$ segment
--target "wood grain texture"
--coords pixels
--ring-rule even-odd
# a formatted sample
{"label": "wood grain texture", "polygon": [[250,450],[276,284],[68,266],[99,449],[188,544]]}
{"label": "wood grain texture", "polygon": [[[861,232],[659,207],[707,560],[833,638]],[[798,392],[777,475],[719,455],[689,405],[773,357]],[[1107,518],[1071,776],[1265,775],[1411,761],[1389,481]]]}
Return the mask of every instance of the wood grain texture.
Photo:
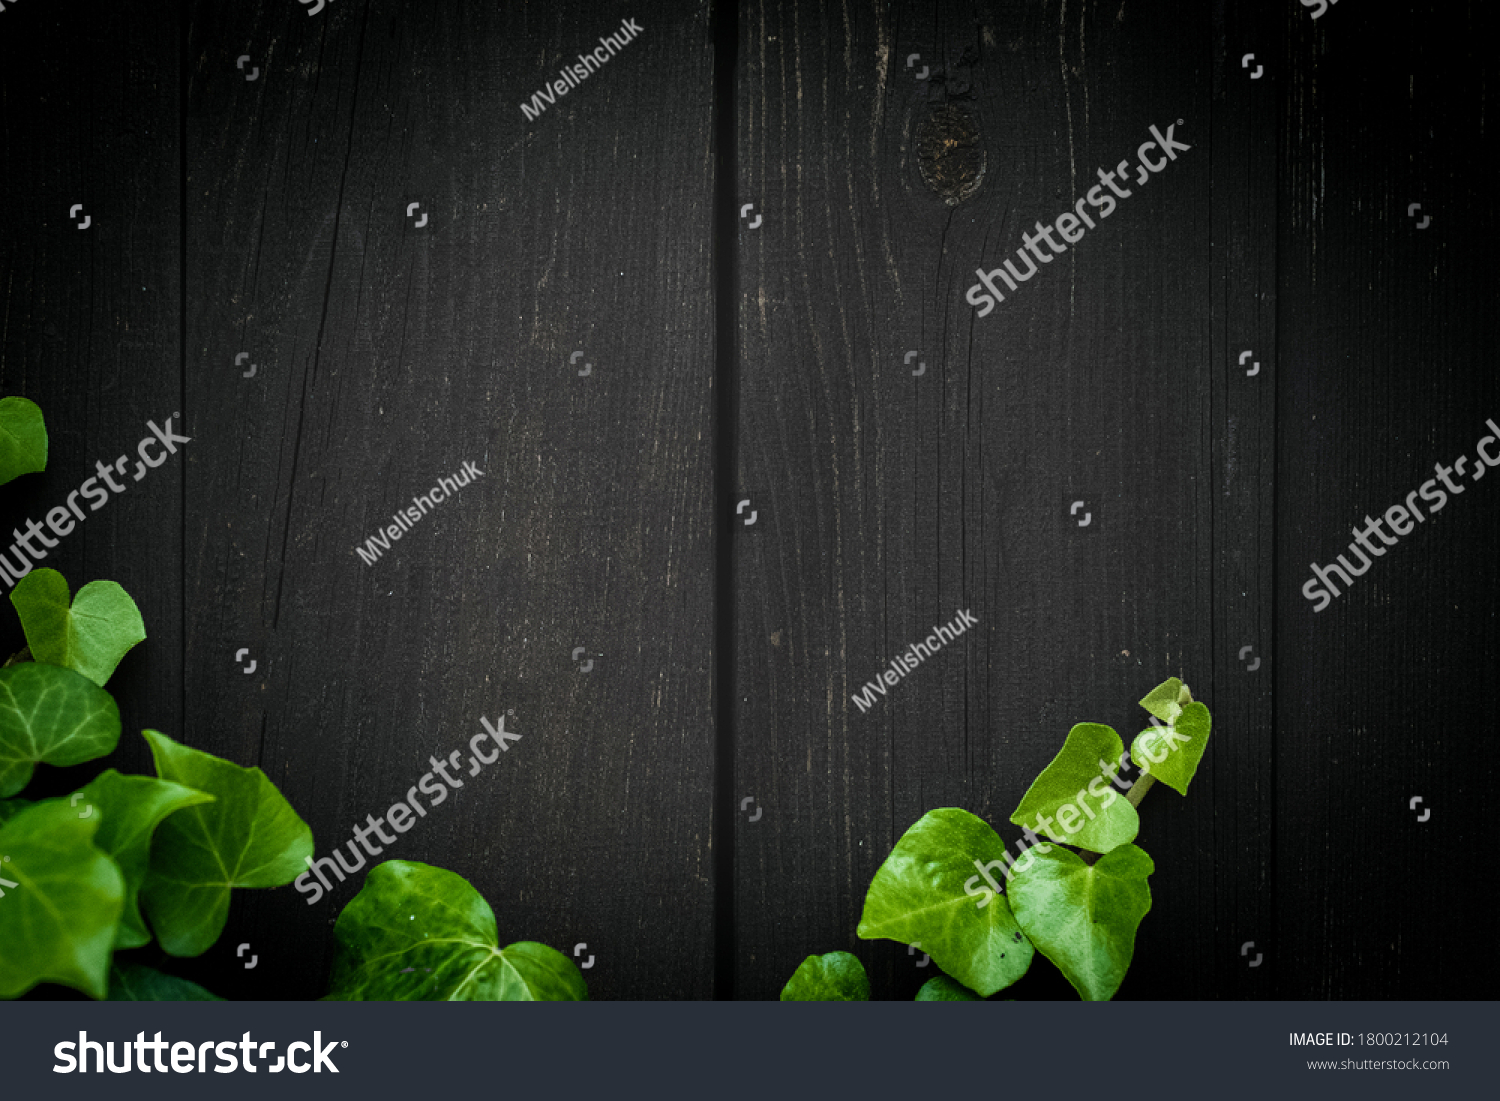
{"label": "wood grain texture", "polygon": [[[1497,891],[1483,866],[1498,805],[1487,756],[1496,736],[1497,539],[1500,535],[1500,480],[1457,477],[1464,491],[1416,525],[1321,613],[1300,594],[1311,566],[1351,555],[1352,534],[1465,454],[1472,465],[1488,417],[1500,424],[1500,392],[1492,360],[1496,343],[1495,210],[1489,177],[1495,112],[1495,67],[1478,4],[1459,4],[1325,26],[1297,28],[1284,78],[1279,247],[1281,259],[1278,538],[1277,782],[1276,786],[1278,933],[1282,995],[1301,998],[1492,998],[1500,964],[1479,946],[1493,926]],[[1431,221],[1424,230],[1407,209],[1414,202]]]}
{"label": "wood grain texture", "polygon": [[[180,183],[176,17],[162,6],[101,4],[84,13],[53,5],[7,6],[0,29],[0,346],[0,396],[23,395],[41,406],[49,435],[48,469],[0,487],[0,524],[6,550],[28,519],[40,524],[104,464],[129,457],[116,481],[126,489],[95,511],[83,497],[74,498],[87,515],[38,565],[63,572],[73,592],[95,579],[113,579],[134,595],[149,637],[122,660],[108,686],[122,712],[123,735],[111,763],[126,771],[150,771],[150,754],[139,732],[144,727],[179,728],[183,706],[182,511],[185,464],[197,440],[136,481],[137,447],[149,428],[184,410],[180,348]],[[66,770],[40,769],[27,797],[67,795],[99,770],[82,766]],[[25,644],[7,599],[0,622],[0,648],[7,657]]]}
{"label": "wood grain texture", "polygon": [[[424,10],[395,2],[331,5],[315,20],[288,4],[193,7],[189,152],[192,403],[208,447],[189,487],[189,719],[200,745],[262,766],[312,825],[321,856],[350,840],[352,827],[404,798],[437,758],[461,749],[464,786],[379,857],[426,861],[464,874],[494,907],[503,939],[587,946],[593,997],[709,997],[711,990],[712,617],[710,183],[707,95],[660,96],[655,74],[670,66],[688,89],[710,87],[707,23],[683,4],[636,6],[644,34],[534,121],[518,106],[620,21],[585,5],[525,11],[473,5]],[[317,996],[332,946],[328,925],[358,886],[353,879],[313,906],[289,889],[242,899],[222,944],[271,944],[249,986],[262,996]],[[433,509],[371,566],[354,549],[467,461],[485,473]],[[484,717],[522,735],[495,764],[468,778],[469,743]],[[241,49],[264,61],[262,77],[247,84],[233,67]],[[231,656],[244,645],[260,660],[256,675],[241,675]],[[252,380],[231,365],[243,349],[261,366]],[[216,978],[247,985],[227,953]]]}
{"label": "wood grain texture", "polygon": [[[876,989],[908,998],[927,975],[901,945],[856,942],[853,932],[871,876],[899,835],[929,809],[957,804],[992,822],[1008,842],[1020,837],[1007,818],[1075,721],[1111,722],[1129,742],[1146,715],[1133,701],[1175,673],[1213,700],[1209,573],[1211,404],[1201,381],[1208,348],[1209,16],[1119,11],[1119,5],[946,5],[837,12],[791,2],[746,5],[740,187],[768,223],[743,239],[741,474],[766,531],[740,544],[740,785],[767,802],[764,819],[739,831],[740,995],[771,997],[805,953],[850,948],[872,965]],[[996,268],[1038,220],[1052,221],[1151,134],[1181,119],[1176,137],[1194,146],[983,319],[963,300],[978,268]],[[1196,888],[1211,876],[1213,851],[1187,838],[1211,820],[1213,792],[1182,802],[1168,792],[1144,807],[1142,843],[1158,857],[1158,927],[1211,922],[1212,902]],[[931,113],[957,108],[976,122],[986,167],[976,195],[952,208],[923,183],[913,146]],[[920,665],[863,715],[850,694],[960,609],[971,609],[980,625]],[[1039,967],[1014,988],[1019,998],[1068,992],[1055,970]],[[1132,974],[1121,996],[1148,996],[1160,990]],[[927,83],[903,65],[911,53],[932,70]],[[914,348],[928,367],[916,378],[903,357]]]}
{"label": "wood grain texture", "polygon": [[[1281,62],[1290,16],[1263,5],[1227,4],[1215,21],[1212,46],[1211,215],[1210,353],[1199,386],[1213,406],[1212,530],[1214,746],[1188,801],[1201,811],[1188,844],[1213,851],[1213,864],[1182,888],[1211,903],[1174,928],[1163,929],[1152,914],[1152,929],[1168,952],[1167,938],[1186,937],[1191,945],[1174,983],[1186,977],[1196,997],[1252,998],[1273,996],[1283,960],[1267,944],[1276,925],[1274,784],[1277,753],[1273,690],[1280,656],[1269,648],[1275,641],[1277,393],[1279,380],[1277,271],[1278,93],[1286,81]],[[1247,53],[1258,54],[1251,68],[1243,63]]]}
{"label": "wood grain texture", "polygon": [[[1486,943],[1498,894],[1479,862],[1493,829],[1500,477],[1472,478],[1321,613],[1301,594],[1310,566],[1348,553],[1352,527],[1400,502],[1500,423],[1491,156],[1496,69],[1476,4],[1340,5],[1315,22],[1299,3],[1150,6],[1112,0],[827,3],[753,0],[720,9],[737,39],[736,93],[718,101],[710,5],[688,0],[609,5],[330,3],[316,15],[294,3],[25,2],[0,13],[0,389],[41,403],[53,437],[50,469],[0,488],[5,531],[36,518],[174,411],[193,442],[65,539],[54,560],[73,584],[108,576],[137,597],[151,635],[114,676],[128,731],[112,766],[149,771],[136,731],[147,725],[268,774],[309,823],[324,857],[457,749],[463,786],[377,857],[427,861],[466,875],[495,908],[502,939],[586,946],[592,998],[772,998],[807,954],[849,949],[868,964],[876,997],[909,998],[931,974],[905,946],[855,938],[866,889],[896,839],[928,809],[961,805],[1018,839],[1007,817],[1076,721],[1104,721],[1132,740],[1146,689],[1177,674],[1214,710],[1215,738],[1187,799],[1159,786],[1143,804],[1140,840],[1158,869],[1122,998],[1481,998],[1500,978]],[[294,889],[240,892],[218,946],[169,968],[234,999],[320,997],[349,881],[311,907]],[[1153,124],[1191,146],[982,319],[965,292],[1148,140]],[[645,33],[534,120],[519,107],[627,16]],[[354,549],[466,461],[484,471],[367,565]],[[963,608],[979,620],[861,712],[851,696]],[[522,739],[471,778],[468,740],[501,717]],[[1003,998],[1073,998],[1058,971],[1041,961]],[[715,106],[735,114],[734,177],[715,179]],[[31,795],[66,795],[97,769],[41,770]],[[715,700],[716,631],[734,632],[729,699]],[[731,241],[716,236],[714,213],[747,205]],[[714,297],[733,287],[736,320],[719,327]],[[20,648],[13,617],[0,617],[5,652]]]}
{"label": "wood grain texture", "polygon": [[[1464,707],[1465,728],[1491,730],[1482,702],[1494,678],[1494,514],[1474,507],[1448,551],[1469,568],[1411,574],[1417,635],[1313,622],[1299,589],[1327,500],[1347,496],[1412,447],[1369,450],[1415,408],[1431,413],[1406,429],[1448,462],[1485,431],[1476,415],[1444,449],[1419,425],[1494,392],[1493,372],[1474,361],[1488,345],[1493,277],[1455,243],[1418,236],[1397,191],[1420,191],[1463,228],[1481,209],[1470,143],[1483,147],[1489,62],[1440,52],[1452,28],[1423,10],[1390,25],[1228,5],[1188,15],[1083,3],[840,10],[786,2],[747,10],[740,187],[767,210],[768,230],[744,239],[742,479],[774,526],[741,546],[741,786],[774,793],[763,821],[740,828],[740,961],[744,994],[767,997],[805,952],[849,948],[874,964],[876,987],[900,995],[926,976],[898,946],[858,944],[852,934],[865,887],[889,844],[926,809],[957,803],[1001,824],[1073,720],[1100,719],[1132,734],[1129,701],[1167,674],[1181,674],[1216,711],[1216,741],[1187,801],[1162,791],[1143,808],[1141,840],[1158,864],[1137,958],[1174,964],[1132,971],[1121,997],[1476,996],[1493,976],[1429,934],[1439,926],[1472,941],[1496,892],[1462,876],[1460,848],[1437,858],[1397,791],[1424,777],[1471,823],[1485,822],[1490,800],[1456,773],[1464,751],[1420,734],[1433,694]],[[962,304],[975,266],[990,267],[1032,221],[1067,209],[1079,174],[1129,154],[1138,131],[1177,118],[1197,148],[984,319]],[[979,192],[950,211],[913,170],[922,118],[958,106],[975,117],[987,168]],[[849,694],[933,623],[970,604],[985,625],[953,652],[926,661],[863,716]],[[1416,905],[1369,853],[1394,848],[1425,895]],[[1383,508],[1416,487],[1409,462],[1368,495]],[[1070,994],[1040,968],[1013,989],[1018,997]],[[1397,701],[1413,660],[1440,680]],[[1072,500],[1091,508],[1087,533],[1064,522]],[[1466,105],[1438,136],[1430,123],[1450,100]],[[901,357],[917,348],[930,373],[913,380]],[[1328,170],[1338,161],[1350,177],[1333,200]],[[1487,208],[1466,243],[1492,239]],[[1468,609],[1451,636],[1437,612]],[[1373,584],[1340,615],[1383,597]],[[1246,376],[1238,355],[1248,348],[1262,371]],[[1387,169],[1370,152],[1394,141]],[[1411,81],[1434,85],[1418,106]]]}

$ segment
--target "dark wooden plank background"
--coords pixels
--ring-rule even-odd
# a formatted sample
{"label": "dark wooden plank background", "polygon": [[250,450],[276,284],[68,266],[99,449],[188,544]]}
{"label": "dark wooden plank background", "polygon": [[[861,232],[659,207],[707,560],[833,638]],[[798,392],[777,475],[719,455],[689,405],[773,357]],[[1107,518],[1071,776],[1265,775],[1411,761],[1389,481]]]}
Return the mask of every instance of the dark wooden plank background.
{"label": "dark wooden plank background", "polygon": [[[110,763],[127,772],[150,772],[150,754],[138,730],[147,725],[178,726],[184,699],[184,450],[136,483],[132,477],[138,443],[174,413],[186,413],[180,323],[183,280],[179,215],[182,167],[176,12],[169,5],[95,4],[80,22],[78,10],[54,4],[8,5],[0,15],[0,197],[5,212],[0,227],[0,396],[24,395],[42,406],[49,434],[48,470],[0,488],[7,547],[28,518],[40,523],[103,464],[129,455],[127,474],[115,476],[126,489],[80,523],[41,564],[62,571],[75,591],[93,578],[115,579],[134,596],[147,626],[149,642],[126,655],[109,685],[124,715],[134,719]],[[90,771],[41,768],[27,797],[68,794]],[[0,622],[7,657],[25,645],[24,637],[8,601]]]}
{"label": "dark wooden plank background", "polygon": [[[1472,462],[1488,417],[1500,425],[1500,392],[1493,360],[1497,340],[1496,213],[1486,185],[1494,156],[1494,58],[1479,4],[1460,4],[1359,20],[1325,41],[1296,25],[1292,66],[1283,74],[1283,173],[1279,230],[1282,382],[1278,397],[1277,615],[1278,625],[1276,832],[1280,990],[1291,997],[1428,997],[1445,992],[1493,998],[1496,954],[1474,949],[1494,920],[1497,892],[1473,858],[1493,840],[1497,800],[1487,755],[1497,738],[1497,548],[1500,544],[1500,481],[1456,479],[1465,491],[1401,539],[1325,611],[1314,615],[1299,593],[1313,563],[1349,554],[1350,529],[1397,503],[1463,454]],[[1413,202],[1432,220],[1423,230],[1407,210]]]}
{"label": "dark wooden plank background", "polygon": [[[1481,481],[1405,539],[1323,614],[1300,596],[1309,566],[1345,551],[1349,526],[1400,501],[1500,418],[1493,368],[1495,216],[1484,192],[1495,84],[1475,4],[1415,5],[1396,16],[1345,3],[1316,21],[1296,2],[1168,8],[1106,3],[491,5],[338,0],[315,15],[296,3],[27,3],[1,12],[0,390],[42,403],[53,435],[50,471],[0,489],[7,528],[56,504],[101,460],[133,447],[146,422],[180,410],[193,443],[63,543],[55,560],[73,583],[111,576],[137,596],[152,635],[112,681],[130,732],[117,764],[145,769],[133,732],[149,725],[270,774],[312,826],[323,855],[501,712],[523,739],[388,853],[454,868],[486,894],[506,936],[586,948],[593,997],[773,997],[804,955],[844,947],[862,956],[881,995],[908,997],[929,973],[901,946],[853,937],[866,887],[892,842],[927,809],[963,805],[1018,838],[1006,818],[1074,721],[1107,721],[1131,739],[1147,687],[1180,674],[1215,711],[1215,743],[1187,800],[1160,788],[1143,804],[1141,841],[1158,867],[1124,997],[1482,997],[1494,990],[1494,954],[1476,956],[1497,897],[1475,862],[1497,804],[1479,753],[1495,739],[1497,481]],[[318,997],[348,883],[312,908],[293,890],[241,893],[219,946],[178,969],[230,997]],[[984,319],[964,291],[1150,136],[1171,124],[1192,148]],[[399,507],[472,460],[485,473],[368,567],[353,551]],[[518,104],[627,16],[646,31],[581,87],[529,122]],[[964,608],[980,621],[861,715],[850,697],[890,659]],[[923,177],[932,126],[962,117],[974,138],[936,171],[939,186],[983,158],[977,190],[953,205]],[[1015,997],[1072,996],[1054,969],[1038,965]],[[39,791],[72,791],[84,769],[41,775]],[[87,231],[67,223],[74,201],[95,218]],[[734,76],[716,85],[715,45]]]}
{"label": "dark wooden plank background", "polygon": [[[1132,700],[1170,674],[1193,676],[1190,655],[1209,652],[1210,577],[1188,532],[1208,532],[1209,409],[1194,381],[1207,354],[1205,323],[1185,324],[1195,289],[1206,285],[1209,158],[1200,144],[982,320],[963,300],[978,267],[995,268],[1039,218],[1050,221],[1149,136],[1148,126],[1192,119],[1177,135],[1192,145],[1208,130],[1208,19],[1164,11],[1112,31],[1109,66],[1081,65],[1101,16],[1067,17],[1031,4],[983,10],[967,5],[853,20],[801,3],[748,8],[741,150],[744,200],[761,199],[768,224],[744,241],[742,470],[747,487],[765,500],[762,538],[740,544],[740,649],[745,674],[737,772],[746,792],[772,792],[763,822],[743,825],[739,845],[742,993],[772,997],[808,946],[851,949],[874,963],[877,985],[910,996],[927,973],[902,945],[859,946],[852,933],[870,879],[899,834],[933,806],[965,806],[1017,839],[1006,819],[1075,720],[1133,723]],[[1146,838],[1161,862],[1162,926],[1205,913],[1190,887],[1213,861],[1181,839],[1210,820],[1212,795],[1181,806],[1146,806]],[[956,110],[971,118],[985,162],[978,195],[952,208],[922,181],[916,156],[927,119]],[[852,692],[962,607],[980,624],[920,666],[865,715],[849,702]],[[1065,990],[1054,970],[1038,967],[1016,996]],[[914,52],[931,71],[925,82],[903,66]],[[914,378],[904,356],[914,349],[928,369]],[[1182,51],[1184,32],[1206,49]]]}
{"label": "dark wooden plank background", "polygon": [[[505,715],[522,740],[392,848],[391,855],[441,864],[469,878],[494,906],[503,936],[585,949],[597,996],[706,997],[712,993],[712,813],[711,166],[702,137],[712,106],[707,96],[659,97],[652,73],[670,65],[689,89],[712,80],[705,17],[680,5],[637,11],[652,30],[541,118],[528,123],[516,104],[619,22],[605,13],[443,4],[414,22],[410,4],[332,5],[313,20],[294,5],[196,6],[189,36],[190,101],[206,108],[189,126],[189,259],[189,356],[209,367],[189,391],[216,446],[189,491],[191,642],[188,728],[214,729],[218,752],[260,760],[329,849],[369,812],[401,800],[428,765]],[[288,945],[290,973],[309,995],[328,964],[327,924],[358,887],[352,881],[312,908],[287,891],[245,900],[236,938]],[[353,547],[467,460],[485,475],[432,512],[372,567]],[[265,656],[259,681],[226,662],[230,632]],[[232,68],[239,50],[266,54],[265,76],[247,87]],[[229,365],[246,348],[265,372],[242,382]],[[288,980],[267,973],[260,991],[271,996]]]}

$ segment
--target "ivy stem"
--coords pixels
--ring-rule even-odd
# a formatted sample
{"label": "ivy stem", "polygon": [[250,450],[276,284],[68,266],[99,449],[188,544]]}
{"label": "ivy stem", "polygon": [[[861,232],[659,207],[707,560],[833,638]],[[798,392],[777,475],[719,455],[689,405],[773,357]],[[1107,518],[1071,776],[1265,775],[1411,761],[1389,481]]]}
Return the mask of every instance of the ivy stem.
{"label": "ivy stem", "polygon": [[1155,783],[1155,777],[1149,774],[1139,776],[1126,794],[1126,799],[1133,807],[1137,807]]}

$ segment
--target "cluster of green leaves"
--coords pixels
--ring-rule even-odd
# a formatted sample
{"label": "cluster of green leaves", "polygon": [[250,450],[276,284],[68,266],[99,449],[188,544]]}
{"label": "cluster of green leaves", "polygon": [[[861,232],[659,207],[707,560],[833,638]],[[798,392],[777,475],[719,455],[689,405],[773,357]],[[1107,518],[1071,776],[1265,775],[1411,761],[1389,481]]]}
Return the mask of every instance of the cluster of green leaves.
{"label": "cluster of green leaves", "polygon": [[116,952],[146,946],[155,938],[169,956],[197,956],[213,945],[225,926],[231,889],[289,884],[313,852],[311,831],[259,769],[246,769],[146,730],[157,776],[133,776],[108,768],[68,799],[17,799],[39,763],[68,768],[113,753],[121,736],[121,713],[104,686],[125,654],[146,636],[140,613],[130,596],[114,582],[95,580],[70,601],[67,581],[53,570],[37,570],[26,576],[11,594],[33,661],[13,661],[0,670],[0,851],[6,880],[16,883],[0,900],[0,997],[15,998],[41,981],[68,985],[94,997],[209,996],[135,962],[114,965]]}
{"label": "cluster of green leaves", "polygon": [[[213,944],[225,926],[231,889],[288,884],[312,852],[311,832],[259,769],[247,769],[179,744],[160,732],[144,731],[156,765],[156,777],[125,775],[108,768],[68,799],[20,799],[38,764],[69,768],[113,753],[122,733],[120,711],[105,686],[126,653],[147,637],[142,617],[132,598],[114,581],[93,581],[72,596],[66,579],[53,569],[30,571],[10,593],[28,645],[0,668],[0,880],[0,998],[16,998],[40,982],[58,982],[100,999],[211,999],[201,988],[115,954],[157,942],[169,956],[198,956]],[[41,410],[25,398],[0,399],[0,484],[46,468],[48,439]]]}
{"label": "cluster of green leaves", "polygon": [[[1054,963],[1085,1000],[1109,1000],[1119,988],[1132,959],[1136,930],[1152,904],[1147,878],[1155,871],[1151,858],[1134,843],[1140,823],[1135,807],[1157,779],[1184,796],[1203,756],[1211,728],[1210,712],[1174,677],[1151,691],[1139,703],[1158,721],[1134,739],[1129,756],[1144,769],[1126,798],[1108,786],[1123,763],[1124,745],[1112,727],[1090,723],[1074,725],[1061,750],[1025,794],[1010,820],[1055,842],[1029,851],[1013,865],[1008,895],[977,887],[976,867],[1005,858],[1005,845],[988,823],[960,808],[941,808],[927,813],[904,834],[872,880],[857,933],[861,939],[887,939],[920,946],[944,972],[924,985],[916,1000],[978,1000],[1003,990],[1026,973],[1037,951]],[[862,964],[850,953],[837,952],[806,959],[783,990],[781,1000],[865,1000],[871,990]],[[1063,846],[1064,842],[1086,852],[1088,859]]]}
{"label": "cluster of green leaves", "polygon": [[[111,1000],[218,1000],[195,984],[115,954],[157,942],[170,957],[199,956],[215,943],[226,925],[232,889],[282,887],[304,872],[314,849],[311,831],[259,768],[244,768],[178,743],[157,731],[144,731],[157,770],[154,778],[106,770],[67,800],[18,798],[40,764],[66,768],[103,757],[116,749],[123,728],[117,704],[104,687],[127,652],[147,637],[141,615],[132,598],[114,581],[93,581],[72,597],[62,574],[45,568],[28,573],[11,593],[28,645],[0,668],[0,881],[0,998],[16,998],[40,982],[57,982]],[[587,989],[577,964],[549,946],[523,941],[499,948],[494,912],[468,882],[451,871],[394,860],[374,867],[335,925],[338,947],[331,1000],[585,1000]],[[0,484],[46,468],[47,438],[41,411],[25,398],[0,399]]]}

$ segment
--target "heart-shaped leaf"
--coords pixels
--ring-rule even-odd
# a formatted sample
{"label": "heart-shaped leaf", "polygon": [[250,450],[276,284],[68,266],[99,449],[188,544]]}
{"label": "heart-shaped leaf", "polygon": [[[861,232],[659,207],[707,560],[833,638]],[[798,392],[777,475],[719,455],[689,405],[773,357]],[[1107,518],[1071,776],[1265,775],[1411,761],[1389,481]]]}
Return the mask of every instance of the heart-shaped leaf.
{"label": "heart-shaped leaf", "polygon": [[1172,723],[1180,713],[1184,686],[1178,678],[1173,677],[1150,691],[1146,696],[1139,701],[1141,706],[1164,723]]}
{"label": "heart-shaped leaf", "polygon": [[48,440],[43,416],[39,407],[27,399],[13,396],[0,399],[0,485],[24,474],[45,470],[48,453]]}
{"label": "heart-shaped leaf", "polygon": [[386,861],[371,869],[360,892],[348,903],[335,923],[336,953],[329,1000],[566,1001],[587,1001],[587,989],[579,968],[566,955],[540,943],[522,941],[500,948],[493,910],[483,898],[461,875],[418,862]]}
{"label": "heart-shaped leaf", "polygon": [[1104,724],[1084,723],[1073,726],[1061,751],[1030,786],[1010,821],[1051,839],[1101,853],[1131,842],[1138,833],[1139,821],[1135,808],[1112,787],[1106,768],[1118,768],[1123,758],[1124,745],[1114,730]]}
{"label": "heart-shaped leaf", "polygon": [[70,603],[68,584],[63,575],[52,569],[36,569],[23,578],[9,596],[20,617],[33,659],[73,669],[103,688],[126,653],[147,637],[140,611],[125,590],[113,581],[97,580],[83,586]]}
{"label": "heart-shaped leaf", "polygon": [[871,882],[857,933],[862,939],[888,938],[907,945],[915,944],[951,976],[986,997],[1009,985],[1026,972],[1034,952],[1012,915],[1006,898],[987,887],[978,867],[1004,868],[1005,846],[987,823],[961,808],[943,808],[928,812],[902,836]]}
{"label": "heart-shaped leaf", "polygon": [[114,859],[126,880],[126,896],[116,948],[127,949],[147,945],[152,939],[138,908],[138,893],[147,878],[151,839],[160,822],[174,812],[186,807],[212,802],[214,796],[173,783],[145,776],[125,775],[111,769],[101,774],[83,789],[76,809],[81,817],[102,811],[103,819],[93,843]]}
{"label": "heart-shaped leaf", "polygon": [[174,976],[168,975],[149,967],[135,963],[115,964],[110,971],[107,1001],[224,1001],[196,983]]}
{"label": "heart-shaped leaf", "polygon": [[35,804],[31,801],[17,798],[16,799],[0,800],[0,825],[4,825],[9,819],[15,816],[28,807]]}
{"label": "heart-shaped leaf", "polygon": [[266,888],[285,885],[306,869],[305,859],[314,855],[312,831],[259,768],[243,768],[214,756],[181,745],[159,732],[146,730],[159,778],[214,797],[215,802],[184,807],[159,822],[152,845],[150,866],[140,898],[163,950],[174,956],[196,956],[207,950],[218,938],[226,922],[231,891],[236,888]]}
{"label": "heart-shaped leaf", "polygon": [[962,1001],[983,1000],[979,995],[946,975],[938,975],[924,983],[914,1000],[919,1002],[932,1001]]}
{"label": "heart-shaped leaf", "polygon": [[112,753],[119,740],[121,724],[118,708],[109,694],[85,676],[58,666],[33,661],[0,669],[0,799],[13,795],[25,788],[38,761],[65,768]]}
{"label": "heart-shaped leaf", "polygon": [[780,1001],[869,1001],[871,988],[866,971],[859,959],[848,952],[837,951],[818,956],[810,955],[798,968],[781,992]]}
{"label": "heart-shaped leaf", "polygon": [[105,997],[112,950],[125,893],[123,877],[114,862],[91,842],[102,820],[100,814],[81,820],[65,800],[49,800],[27,807],[0,826],[0,962],[0,998],[15,998],[43,980],[61,983],[98,998]]}
{"label": "heart-shaped leaf", "polygon": [[1206,750],[1211,724],[1210,712],[1202,702],[1192,702],[1180,710],[1175,722],[1167,726],[1155,726],[1141,732],[1132,743],[1131,758],[1153,777],[1184,795]]}
{"label": "heart-shaped leaf", "polygon": [[1090,867],[1075,853],[1059,848],[1040,856],[1025,870],[1018,868],[1012,883],[1012,898],[1016,919],[1040,952],[1057,965],[1084,1000],[1110,1000],[1123,980],[1132,957],[1136,929],[1152,903],[1146,879],[1155,870],[1151,858],[1137,846],[1127,845],[1108,852]]}

